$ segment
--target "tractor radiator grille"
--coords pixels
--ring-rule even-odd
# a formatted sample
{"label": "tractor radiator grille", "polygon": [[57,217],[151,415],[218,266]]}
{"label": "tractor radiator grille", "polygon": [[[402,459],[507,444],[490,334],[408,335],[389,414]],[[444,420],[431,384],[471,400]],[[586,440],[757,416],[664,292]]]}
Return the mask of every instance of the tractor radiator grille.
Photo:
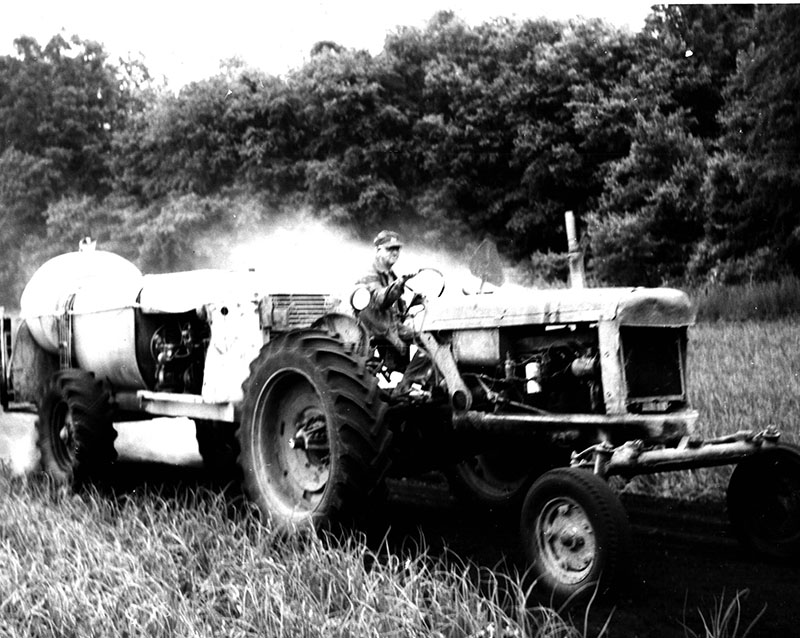
{"label": "tractor radiator grille", "polygon": [[320,294],[274,294],[269,296],[267,302],[269,319],[267,324],[275,330],[287,330],[307,327],[331,309],[331,305],[327,296]]}
{"label": "tractor radiator grille", "polygon": [[620,332],[622,346],[623,366],[629,402],[664,401],[685,400],[685,379],[684,364],[686,348],[686,328],[621,327]]}

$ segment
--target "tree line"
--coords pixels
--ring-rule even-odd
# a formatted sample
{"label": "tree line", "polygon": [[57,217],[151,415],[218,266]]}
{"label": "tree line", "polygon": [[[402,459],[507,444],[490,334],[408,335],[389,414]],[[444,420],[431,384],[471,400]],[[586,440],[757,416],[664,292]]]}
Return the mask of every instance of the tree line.
{"label": "tree line", "polygon": [[508,261],[532,276],[557,276],[564,265],[564,210],[573,210],[581,220],[590,276],[607,285],[765,280],[800,271],[800,94],[800,7],[789,5],[656,5],[639,33],[619,29],[602,21],[494,20],[472,27],[450,12],[437,12],[424,28],[400,27],[389,35],[377,56],[330,42],[316,43],[306,64],[278,78],[233,59],[221,64],[219,74],[174,91],[155,80],[140,59],[111,60],[100,43],[55,35],[44,47],[28,36],[15,39],[16,55],[0,56],[0,303],[15,306],[23,278],[48,256],[73,249],[80,237],[90,234],[150,272],[190,267],[196,230],[223,233],[268,220],[284,211],[303,208],[366,239],[385,225],[415,234],[416,240],[446,247],[467,247],[488,236]]}

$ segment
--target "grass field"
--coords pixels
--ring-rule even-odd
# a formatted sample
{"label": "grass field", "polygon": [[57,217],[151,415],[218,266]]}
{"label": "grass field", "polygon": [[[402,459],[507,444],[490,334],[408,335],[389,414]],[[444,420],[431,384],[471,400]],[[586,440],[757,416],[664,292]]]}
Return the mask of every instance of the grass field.
{"label": "grass field", "polygon": [[785,319],[773,322],[702,323],[692,328],[690,333],[689,380],[692,401],[701,412],[704,433],[717,434],[743,429],[762,429],[771,424],[782,426],[789,440],[796,442],[800,431],[800,320]]}
{"label": "grass field", "polygon": [[[132,493],[119,497],[95,492],[73,495],[12,475],[7,471],[0,474],[0,637],[112,637],[267,636],[272,637],[389,636],[494,637],[509,636],[570,637],[583,635],[549,609],[525,610],[524,592],[518,582],[503,580],[492,574],[420,553],[401,557],[383,548],[369,548],[361,538],[333,545],[314,537],[285,542],[274,535],[245,507],[236,510],[222,494],[200,491],[179,498],[150,493]],[[798,441],[800,406],[800,330],[790,319],[775,322],[709,323],[692,328],[689,363],[693,402],[701,410],[701,432],[712,435],[776,424],[782,426],[787,440]],[[689,498],[720,498],[730,470],[722,469],[668,474],[634,481],[631,489]]]}
{"label": "grass field", "polygon": [[0,634],[5,637],[240,637],[407,637],[574,636],[574,630],[549,609],[525,610],[523,591],[512,581],[499,582],[487,571],[477,579],[475,569],[431,557],[424,551],[401,557],[380,547],[371,551],[361,537],[333,543],[312,535],[287,541],[273,534],[245,507],[238,511],[219,493],[200,491],[183,498],[163,497],[155,493],[129,494],[119,498],[93,492],[74,495],[3,472],[0,479]]}

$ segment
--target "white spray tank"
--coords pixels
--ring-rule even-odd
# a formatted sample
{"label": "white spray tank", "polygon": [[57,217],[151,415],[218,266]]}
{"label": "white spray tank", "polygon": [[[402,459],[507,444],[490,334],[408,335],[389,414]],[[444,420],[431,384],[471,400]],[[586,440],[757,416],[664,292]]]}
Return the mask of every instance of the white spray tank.
{"label": "white spray tank", "polygon": [[117,387],[140,388],[145,387],[136,358],[135,311],[138,295],[142,288],[143,275],[136,266],[119,255],[96,249],[95,243],[88,239],[82,241],[78,251],[57,256],[43,264],[34,274],[23,291],[20,302],[20,312],[37,344],[49,353],[59,354],[59,343],[65,338],[58,329],[65,324],[62,319],[71,313],[73,357],[80,368],[90,370],[114,383]]}

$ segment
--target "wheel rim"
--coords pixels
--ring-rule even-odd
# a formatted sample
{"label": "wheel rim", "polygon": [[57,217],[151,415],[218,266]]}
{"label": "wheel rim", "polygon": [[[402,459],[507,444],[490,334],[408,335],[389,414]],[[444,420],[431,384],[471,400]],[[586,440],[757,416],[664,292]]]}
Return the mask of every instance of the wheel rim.
{"label": "wheel rim", "polygon": [[54,459],[59,466],[64,469],[72,468],[75,458],[74,426],[72,412],[66,402],[60,402],[55,409],[50,422],[50,434],[52,442],[52,448]]}
{"label": "wheel rim", "polygon": [[591,571],[595,560],[597,548],[594,529],[584,509],[572,498],[560,497],[551,500],[544,506],[536,520],[535,531],[535,541],[538,547],[538,555],[542,563],[543,570],[564,584],[577,584],[584,580]]}
{"label": "wheel rim", "polygon": [[314,511],[322,499],[330,474],[331,457],[327,421],[322,400],[312,383],[300,372],[288,372],[265,384],[258,399],[255,412],[257,435],[254,439],[266,482],[265,489],[271,495],[273,504],[279,506],[284,514],[304,515]]}

